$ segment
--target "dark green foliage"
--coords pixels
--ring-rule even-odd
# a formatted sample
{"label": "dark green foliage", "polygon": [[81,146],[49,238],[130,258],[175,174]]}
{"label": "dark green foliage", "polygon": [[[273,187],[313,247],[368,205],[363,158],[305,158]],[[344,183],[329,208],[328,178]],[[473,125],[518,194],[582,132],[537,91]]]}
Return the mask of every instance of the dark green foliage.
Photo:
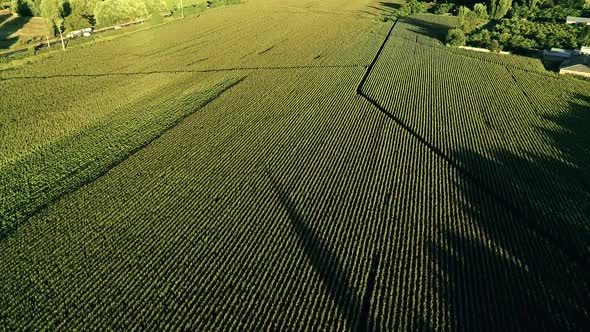
{"label": "dark green foliage", "polygon": [[447,1],[448,3],[452,3],[456,5],[457,6],[469,6],[471,7],[477,3],[479,3],[483,1],[484,0],[450,0],[452,1]]}
{"label": "dark green foliage", "polygon": [[552,5],[560,5],[564,7],[578,8],[582,8],[586,5],[590,4],[589,0],[552,0],[554,1],[548,0],[544,0],[546,1],[542,1],[542,6],[545,7],[549,7]]}
{"label": "dark green foliage", "polygon": [[490,18],[495,19],[500,19],[504,17],[508,12],[511,8],[512,4],[512,0],[488,0],[488,10]]}
{"label": "dark green foliage", "polygon": [[97,4],[94,11],[94,15],[97,21],[98,25],[103,26],[115,25],[120,23],[146,18],[150,12],[145,1],[125,0],[105,0]]}
{"label": "dark green foliage", "polygon": [[486,5],[482,4],[483,3],[479,3],[474,5],[473,11],[478,18],[482,20],[487,20],[489,17]]}
{"label": "dark green foliage", "polygon": [[[66,2],[65,0],[42,0],[40,6],[41,14],[47,21],[49,25],[54,31],[58,32],[58,27],[61,27],[64,17],[67,13],[65,6]],[[69,12],[69,6],[67,6]]]}
{"label": "dark green foliage", "polygon": [[442,15],[443,14],[451,13],[455,6],[451,3],[440,3],[436,5],[433,12],[436,14]]}
{"label": "dark green foliage", "polygon": [[539,7],[533,7],[516,5],[510,12],[510,17],[517,18],[526,19],[531,21],[551,23],[559,23],[563,24],[568,16],[583,16],[585,11],[581,8],[563,7],[559,5],[552,7],[547,7],[543,8]]}
{"label": "dark green foliage", "polygon": [[65,31],[72,31],[81,29],[86,28],[90,26],[90,23],[88,19],[78,12],[76,12],[72,14],[65,18],[64,23]]}
{"label": "dark green foliage", "polygon": [[472,31],[483,24],[487,22],[487,18],[483,18],[485,13],[480,12],[484,9],[480,6],[477,7],[478,12],[472,11],[468,8],[464,6],[459,8],[458,17],[458,24],[460,28],[463,32],[468,33]]}
{"label": "dark green foliage", "polygon": [[[497,0],[491,0],[488,9],[492,21],[482,27],[481,22],[485,22],[481,5],[474,5],[474,11],[478,14],[473,14],[466,8],[459,10],[459,25],[465,32],[469,33],[467,37],[467,43],[474,46],[508,50],[521,52],[533,49],[566,48],[571,49],[590,44],[590,28],[582,25],[568,25],[564,24],[567,16],[582,16],[590,14],[588,5],[584,5],[584,1],[554,1],[550,0],[540,1],[517,1],[509,12],[508,18],[498,19],[505,15],[504,10],[509,2]],[[480,18],[480,24],[477,24],[476,17]]]}
{"label": "dark green foliage", "polygon": [[590,26],[586,25],[584,26],[578,26],[579,29],[578,34],[578,39],[579,45],[588,46],[590,45]]}
{"label": "dark green foliage", "polygon": [[496,40],[503,49],[510,50],[545,49],[549,49],[554,47],[571,49],[583,46],[588,40],[588,27],[581,25],[571,25],[552,23],[540,23],[513,18],[492,22],[487,26],[474,30],[468,37],[468,43],[480,47],[486,47],[492,40]]}
{"label": "dark green foliage", "polygon": [[464,46],[466,42],[466,37],[464,33],[461,29],[450,29],[448,33],[446,40],[447,44],[451,46]]}
{"label": "dark green foliage", "polygon": [[402,5],[400,9],[398,10],[397,11],[397,16],[400,17],[408,16],[414,14],[425,13],[428,9],[427,5],[424,3],[420,1],[416,0],[410,0],[410,1]]}
{"label": "dark green foliage", "polygon": [[487,48],[492,51],[494,52],[498,52],[502,51],[502,47],[501,46],[497,40],[491,40],[488,44]]}
{"label": "dark green foliage", "polygon": [[[517,5],[520,6],[548,8],[559,6],[573,8],[582,8],[585,4],[589,4],[590,2],[583,0],[513,0],[512,3],[513,6]],[[486,0],[488,1],[480,0],[453,0],[449,1],[444,2],[454,4],[458,6],[466,6],[473,7],[475,4],[485,2],[488,4],[493,3],[496,5],[501,2],[498,0]]]}

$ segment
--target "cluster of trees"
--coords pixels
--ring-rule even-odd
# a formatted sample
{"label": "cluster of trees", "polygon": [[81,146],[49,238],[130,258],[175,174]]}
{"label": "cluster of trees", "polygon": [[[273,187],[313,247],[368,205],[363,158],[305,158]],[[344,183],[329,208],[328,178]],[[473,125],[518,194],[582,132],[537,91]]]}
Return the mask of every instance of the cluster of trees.
{"label": "cluster of trees", "polygon": [[166,9],[166,3],[160,0],[106,0],[97,3],[94,9],[94,16],[97,22],[102,25],[113,25],[125,21],[136,19],[144,18],[148,16],[152,13],[163,13]]}
{"label": "cluster of trees", "polygon": [[566,16],[581,16],[590,17],[590,0],[513,0],[489,0],[485,3],[469,2],[469,0],[461,0],[461,6],[457,3],[438,5],[435,11],[440,13],[456,11],[458,16],[458,28],[450,30],[447,36],[447,43],[454,46],[469,45],[487,48],[494,51],[507,50],[521,52],[533,49],[546,49],[554,47],[567,48],[578,48],[585,45],[590,45],[590,27],[582,25],[565,25]]}
{"label": "cluster of trees", "polygon": [[524,52],[534,49],[549,49],[554,47],[570,49],[580,48],[581,46],[590,45],[590,27],[585,25],[572,25],[560,23],[540,23],[532,21],[515,18],[508,18],[493,23],[477,29],[470,33],[467,38],[467,42],[474,46],[488,48],[494,51],[498,51],[502,49],[520,52]]}
{"label": "cluster of trees", "polygon": [[[538,22],[557,23],[561,23],[566,20],[567,16],[590,17],[590,5],[585,6],[583,2],[576,5],[556,5],[552,6],[542,5],[531,6],[515,4],[510,13],[513,18],[525,19]],[[587,2],[590,4],[590,0]]]}
{"label": "cluster of trees", "polygon": [[91,14],[93,9],[97,2],[102,1],[103,0],[11,0],[11,6],[14,13],[25,16],[42,16],[42,8],[50,6],[50,5],[63,7],[65,11],[71,11],[72,7],[78,9],[87,14]]}
{"label": "cluster of trees", "polygon": [[417,0],[410,0],[402,5],[399,9],[396,10],[395,15],[399,17],[410,16],[408,15],[423,13],[427,12],[428,8],[427,4]]}
{"label": "cluster of trees", "polygon": [[67,30],[75,30],[87,27],[94,23],[105,26],[119,23],[135,19],[144,18],[154,13],[163,13],[166,9],[166,3],[162,0],[12,0],[12,8],[14,13],[25,16],[40,16],[44,17],[56,32],[58,27]]}

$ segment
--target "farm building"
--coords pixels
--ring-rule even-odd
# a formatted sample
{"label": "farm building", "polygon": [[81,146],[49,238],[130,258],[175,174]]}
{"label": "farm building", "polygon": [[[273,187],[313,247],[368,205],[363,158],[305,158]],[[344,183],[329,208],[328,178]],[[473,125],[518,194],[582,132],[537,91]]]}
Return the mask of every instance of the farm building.
{"label": "farm building", "polygon": [[75,38],[83,36],[86,37],[91,35],[92,33],[92,28],[86,28],[84,29],[78,30],[69,32],[66,36],[66,38]]}
{"label": "farm building", "polygon": [[590,18],[583,17],[579,17],[569,16],[566,19],[566,24],[581,24],[590,25]]}
{"label": "farm building", "polygon": [[544,50],[543,53],[543,58],[544,60],[555,61],[561,61],[569,59],[573,56],[578,55],[578,51],[574,50],[570,50],[557,48],[551,48],[551,50]]}
{"label": "farm building", "polygon": [[590,77],[590,56],[576,56],[568,60],[563,63],[560,68],[560,74],[575,75],[579,76]]}

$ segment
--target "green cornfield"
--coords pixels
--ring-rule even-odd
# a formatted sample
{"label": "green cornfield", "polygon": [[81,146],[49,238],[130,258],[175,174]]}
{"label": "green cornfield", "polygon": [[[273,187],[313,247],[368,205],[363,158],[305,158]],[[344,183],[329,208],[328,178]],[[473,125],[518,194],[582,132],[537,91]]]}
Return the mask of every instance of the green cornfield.
{"label": "green cornfield", "polygon": [[250,330],[354,330],[369,331],[430,330],[520,330],[581,331],[590,319],[590,217],[590,82],[546,71],[538,59],[448,48],[441,41],[455,22],[453,18],[426,14],[385,22],[395,4],[370,0],[248,0],[239,5],[209,9],[201,14],[104,41],[53,52],[0,72],[0,330]]}

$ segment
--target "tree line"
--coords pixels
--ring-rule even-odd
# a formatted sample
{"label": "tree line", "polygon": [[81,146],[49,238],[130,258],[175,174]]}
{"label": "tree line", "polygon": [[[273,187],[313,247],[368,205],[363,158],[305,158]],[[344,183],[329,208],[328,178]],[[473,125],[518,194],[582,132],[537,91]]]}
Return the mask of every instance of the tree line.
{"label": "tree line", "polygon": [[472,46],[487,48],[493,51],[506,50],[519,53],[527,53],[532,50],[549,49],[554,47],[572,49],[590,45],[590,26],[565,24],[567,16],[590,16],[590,0],[489,0],[486,9],[486,4],[477,3],[470,7],[461,5],[458,10],[459,22],[458,29],[450,31],[447,40],[452,45],[463,45],[468,44]]}
{"label": "tree line", "polygon": [[137,19],[145,18],[154,13],[160,14],[166,10],[166,3],[162,0],[12,0],[11,6],[14,13],[18,15],[27,16],[40,16],[45,18],[53,29],[57,31],[59,27],[67,31],[75,30],[87,27],[94,24],[106,26]]}
{"label": "tree line", "polygon": [[590,45],[590,26],[579,24],[565,24],[567,16],[590,17],[590,0],[488,0],[484,2],[471,0],[463,0],[440,2],[434,5],[425,3],[418,0],[411,0],[399,9],[398,15],[402,16],[430,11],[436,14],[452,14],[458,16],[458,28],[449,30],[446,40],[449,45],[456,46],[466,45],[487,48],[493,51],[507,50],[519,53],[527,53],[532,50],[549,49],[554,47],[572,49]]}

